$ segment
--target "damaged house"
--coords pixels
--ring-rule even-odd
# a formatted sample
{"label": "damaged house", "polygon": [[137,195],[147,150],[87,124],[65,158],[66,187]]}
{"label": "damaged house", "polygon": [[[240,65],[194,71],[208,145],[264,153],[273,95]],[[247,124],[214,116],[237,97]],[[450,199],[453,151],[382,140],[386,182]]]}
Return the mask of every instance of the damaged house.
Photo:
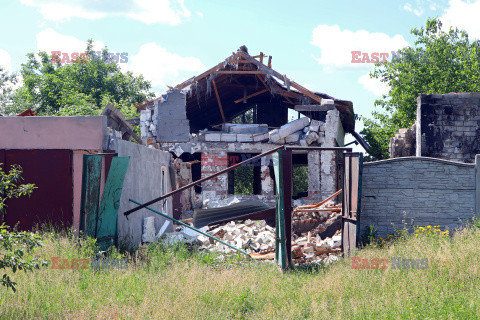
{"label": "damaged house", "polygon": [[[271,68],[272,57],[262,54],[252,57],[244,46],[214,67],[172,88],[165,95],[137,107],[141,110],[140,124],[142,140],[151,147],[172,152],[177,173],[177,188],[185,185],[281,145],[336,147],[343,147],[346,133],[352,133],[356,138],[353,106],[352,102],[333,98],[329,95],[308,90]],[[240,200],[258,200],[273,206],[275,201],[275,195],[271,157],[267,156],[253,163],[242,172],[236,170],[209,180],[173,199],[174,217],[180,217],[181,213],[192,209],[208,206],[208,202],[218,201],[234,196]],[[343,158],[341,152],[335,151],[319,152],[319,151],[296,150],[293,155],[293,168],[304,166],[308,174],[308,187],[297,194],[296,204],[311,204],[321,200],[341,189],[342,179],[340,170]],[[293,110],[296,119],[289,122],[289,110]]]}

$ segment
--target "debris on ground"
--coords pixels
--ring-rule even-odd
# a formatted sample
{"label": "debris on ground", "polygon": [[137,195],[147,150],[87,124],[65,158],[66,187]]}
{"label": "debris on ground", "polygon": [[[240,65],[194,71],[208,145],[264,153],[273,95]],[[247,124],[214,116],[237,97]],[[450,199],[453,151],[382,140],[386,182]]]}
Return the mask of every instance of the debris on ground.
{"label": "debris on ground", "polygon": [[[338,260],[341,252],[341,206],[331,201],[343,191],[341,189],[324,200],[316,204],[298,206],[293,210],[292,221],[292,261],[297,265],[312,263],[321,263],[328,264]],[[250,254],[252,258],[260,260],[273,260],[275,256],[275,228],[270,226],[263,220],[246,220],[242,222],[234,221],[211,227],[204,226],[201,230],[223,241],[228,244],[243,250]],[[226,254],[236,252],[233,249],[204,235],[188,229],[183,228],[178,232],[166,234],[168,242],[184,241],[197,244],[201,250],[215,251]]]}

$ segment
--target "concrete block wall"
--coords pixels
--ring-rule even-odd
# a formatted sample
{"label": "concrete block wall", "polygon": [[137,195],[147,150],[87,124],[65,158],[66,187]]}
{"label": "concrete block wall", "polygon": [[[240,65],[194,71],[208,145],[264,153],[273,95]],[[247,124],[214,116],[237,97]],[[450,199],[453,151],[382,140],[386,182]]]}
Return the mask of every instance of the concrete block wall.
{"label": "concrete block wall", "polygon": [[443,228],[454,229],[473,217],[476,209],[476,199],[480,200],[476,190],[477,171],[475,165],[425,157],[405,157],[373,162],[364,163],[363,168],[360,225],[360,234],[363,234],[368,226],[373,224],[378,229],[378,236],[384,237],[395,232],[396,228],[402,228],[404,222],[410,225],[439,225]]}
{"label": "concrete block wall", "polygon": [[[171,156],[169,152],[159,150],[122,140],[109,137],[108,149],[117,151],[118,156],[129,156],[130,160],[128,169],[126,175],[118,209],[118,218],[117,223],[119,244],[126,246],[136,247],[141,241],[141,237],[143,230],[143,219],[146,217],[155,217],[155,228],[157,233],[167,219],[163,218],[156,214],[145,209],[143,209],[129,215],[128,220],[122,213],[137,206],[129,200],[130,198],[143,203],[158,197],[172,190],[169,167],[170,166]],[[172,199],[168,198],[165,204],[162,201],[150,206],[154,209],[172,216]],[[172,224],[167,228],[167,232],[173,231]],[[162,171],[164,180],[162,184],[162,182]],[[165,190],[161,190],[164,185]]]}
{"label": "concrete block wall", "polygon": [[421,94],[417,100],[417,118],[416,155],[432,157],[469,163],[473,163],[477,153],[480,153],[480,93],[453,93],[451,94],[433,94],[429,95]]}
{"label": "concrete block wall", "polygon": [[187,142],[190,138],[190,128],[189,121],[186,116],[186,95],[179,90],[170,90],[167,94],[162,96],[162,98],[154,100],[154,105],[153,109],[142,110],[140,117],[141,136],[144,141],[155,137],[158,142]]}
{"label": "concrete block wall", "polygon": [[[306,203],[316,203],[334,193],[339,189],[338,176],[337,158],[342,156],[334,151],[310,151],[307,156],[308,160],[308,197]],[[343,142],[339,144],[339,135],[343,135],[343,130],[341,126],[339,111],[337,109],[328,111],[326,117],[323,142],[322,147],[335,147],[342,146]]]}

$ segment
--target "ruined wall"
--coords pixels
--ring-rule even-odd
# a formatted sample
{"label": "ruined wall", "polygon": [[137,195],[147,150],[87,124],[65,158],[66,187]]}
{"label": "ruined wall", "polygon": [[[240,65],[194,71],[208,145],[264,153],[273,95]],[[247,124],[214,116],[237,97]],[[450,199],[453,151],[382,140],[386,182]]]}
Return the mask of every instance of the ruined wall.
{"label": "ruined wall", "polygon": [[417,146],[416,155],[432,157],[464,162],[471,163],[475,160],[475,154],[480,152],[480,93],[454,93],[452,94],[442,94],[420,95],[417,100],[417,135],[416,140]]}
{"label": "ruined wall", "polygon": [[[141,242],[141,238],[143,225],[143,218],[148,217],[155,217],[155,229],[157,233],[166,219],[156,214],[145,209],[140,210],[129,215],[128,220],[123,214],[124,212],[135,207],[137,205],[129,201],[130,198],[142,203],[149,201],[171,191],[171,182],[169,168],[171,157],[170,153],[114,138],[110,138],[108,142],[108,149],[117,151],[118,156],[129,156],[130,160],[124,183],[118,211],[118,221],[117,219],[119,245],[136,246]],[[168,200],[162,201],[150,206],[154,209],[172,216],[172,202],[171,197]],[[167,231],[172,231],[172,225],[171,223]]]}
{"label": "ruined wall", "polygon": [[186,116],[186,96],[178,90],[171,90],[160,99],[154,100],[154,105],[153,109],[141,110],[140,123],[142,139],[146,141],[153,138],[158,141],[167,142],[185,142],[189,140],[190,136],[190,128],[189,121]]}
{"label": "ruined wall", "polygon": [[[308,154],[308,196],[306,203],[313,203],[318,202],[323,199],[336,192],[339,188],[339,168],[338,164],[342,154],[334,151],[310,151]],[[321,147],[336,147],[343,146],[343,136],[344,134],[340,119],[338,110],[334,109],[327,112],[325,124],[320,130],[324,133],[324,138]]]}
{"label": "ruined wall", "polygon": [[367,227],[372,224],[378,229],[378,236],[384,237],[388,234],[393,234],[397,228],[403,228],[403,220],[410,225],[438,225],[452,229],[464,223],[474,215],[476,204],[480,197],[476,196],[477,192],[476,187],[479,183],[475,165],[423,157],[407,157],[364,163],[363,170],[360,227],[360,235],[364,232]]}
{"label": "ruined wall", "polygon": [[389,152],[390,158],[404,157],[411,156],[416,156],[416,126],[415,124],[410,128],[403,128],[398,131],[395,136],[390,139],[389,148]]}
{"label": "ruined wall", "polygon": [[[249,194],[228,194],[228,175],[224,174],[202,183],[202,190],[203,200],[219,200],[234,196],[241,200],[254,199],[263,201],[273,206],[275,202],[275,198],[273,192],[273,179],[270,178],[269,166],[271,161],[271,156],[265,156],[260,161],[260,169],[261,191],[259,195]],[[201,164],[202,168],[202,178],[206,177],[212,174],[227,168],[228,166],[228,153],[238,153],[259,154],[271,150],[274,146],[267,144],[250,144],[244,143],[240,144],[228,143],[202,143],[203,147]]]}

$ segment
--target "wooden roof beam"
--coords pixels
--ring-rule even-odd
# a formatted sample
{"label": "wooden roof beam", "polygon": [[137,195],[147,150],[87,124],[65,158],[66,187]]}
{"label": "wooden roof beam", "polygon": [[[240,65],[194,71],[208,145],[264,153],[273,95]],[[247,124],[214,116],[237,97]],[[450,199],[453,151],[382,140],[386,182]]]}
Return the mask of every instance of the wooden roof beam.
{"label": "wooden roof beam", "polygon": [[219,95],[215,81],[216,80],[212,80],[213,87],[216,95],[218,105],[221,115],[222,119],[225,124],[226,120],[223,109]]}
{"label": "wooden roof beam", "polygon": [[248,95],[245,97],[234,101],[235,105],[236,104],[245,100],[246,101],[248,99],[264,93],[269,91],[268,89],[265,89],[261,90],[252,94]]}
{"label": "wooden roof beam", "polygon": [[[272,69],[265,66],[265,65],[261,64],[256,60],[246,53],[244,52],[239,52],[245,59],[249,59],[253,62],[252,63],[256,64],[260,71],[261,70],[274,75],[274,76],[285,83],[285,80],[283,75]],[[314,100],[320,103],[321,103],[322,99],[309,90],[300,85],[295,82],[288,79],[290,83],[290,86],[296,89],[300,92]]]}
{"label": "wooden roof beam", "polygon": [[212,68],[209,69],[203,73],[197,76],[191,78],[175,86],[175,89],[182,89],[195,82],[200,80],[204,78],[210,74],[214,71],[220,68],[227,62],[229,62],[237,57],[239,57],[240,52],[236,52],[238,53],[235,53],[224,61],[223,61]]}

